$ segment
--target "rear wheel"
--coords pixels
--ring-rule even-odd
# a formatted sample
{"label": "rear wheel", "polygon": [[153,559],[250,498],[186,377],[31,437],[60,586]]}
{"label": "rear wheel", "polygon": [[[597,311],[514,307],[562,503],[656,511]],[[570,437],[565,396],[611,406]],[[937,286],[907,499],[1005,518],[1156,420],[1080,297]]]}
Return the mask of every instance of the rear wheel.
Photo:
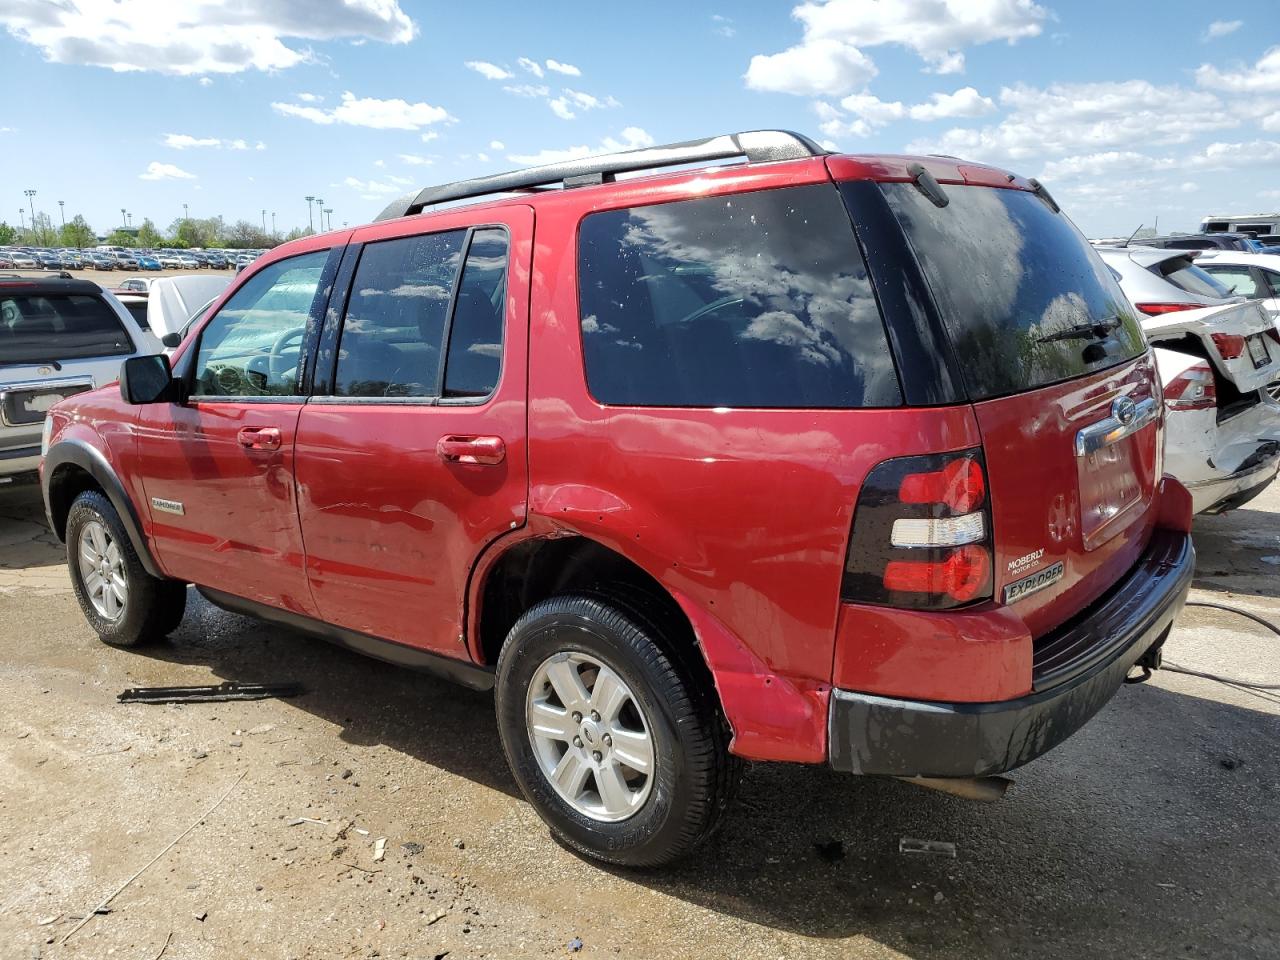
{"label": "rear wheel", "polygon": [[74,592],[87,620],[104,642],[119,646],[132,646],[162,638],[178,626],[185,611],[186,585],[180,582],[151,577],[142,566],[114,507],[106,496],[97,491],[85,491],[75,499],[68,514],[66,532],[69,568]]}
{"label": "rear wheel", "polygon": [[739,771],[739,763],[727,753],[727,731],[712,698],[696,683],[693,673],[663,651],[655,626],[637,607],[587,595],[556,596],[530,608],[512,628],[498,661],[497,708],[500,732],[508,762],[525,796],[560,839],[583,854],[609,863],[653,867],[685,855],[706,839],[720,823]]}

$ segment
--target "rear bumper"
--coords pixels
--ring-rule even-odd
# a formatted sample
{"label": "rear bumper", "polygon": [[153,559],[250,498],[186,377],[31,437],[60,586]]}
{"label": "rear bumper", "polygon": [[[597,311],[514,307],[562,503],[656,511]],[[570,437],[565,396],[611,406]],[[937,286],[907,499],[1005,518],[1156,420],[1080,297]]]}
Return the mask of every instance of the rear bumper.
{"label": "rear bumper", "polygon": [[949,703],[914,701],[833,689],[829,715],[829,761],[834,769],[859,774],[903,776],[964,777],[992,775],[1013,769],[1045,753],[1075,732],[1104,706],[1145,651],[1161,644],[1184,603],[1194,570],[1194,550],[1188,533],[1160,528],[1139,563],[1111,593],[1083,615],[1040,642],[1049,648],[1076,649],[1080,636],[1098,637],[1086,654],[1052,673],[1061,679],[1018,699],[991,703]]}
{"label": "rear bumper", "polygon": [[1237,507],[1262,492],[1275,478],[1280,468],[1280,449],[1266,455],[1248,459],[1241,468],[1224,477],[1183,483],[1192,495],[1193,508],[1196,513],[1218,513]]}
{"label": "rear bumper", "polygon": [[7,477],[34,472],[38,469],[41,453],[40,444],[32,446],[19,447],[0,450],[0,477]]}

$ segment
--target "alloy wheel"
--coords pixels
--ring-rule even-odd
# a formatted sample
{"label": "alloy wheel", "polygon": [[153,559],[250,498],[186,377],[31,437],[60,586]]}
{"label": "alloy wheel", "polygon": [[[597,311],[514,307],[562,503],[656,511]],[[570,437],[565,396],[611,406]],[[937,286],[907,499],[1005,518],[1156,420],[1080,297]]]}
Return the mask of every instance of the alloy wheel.
{"label": "alloy wheel", "polygon": [[123,615],[128,601],[128,586],[124,565],[124,559],[118,543],[103,523],[91,519],[81,528],[78,555],[80,577],[86,593],[95,610],[105,619],[115,621]]}

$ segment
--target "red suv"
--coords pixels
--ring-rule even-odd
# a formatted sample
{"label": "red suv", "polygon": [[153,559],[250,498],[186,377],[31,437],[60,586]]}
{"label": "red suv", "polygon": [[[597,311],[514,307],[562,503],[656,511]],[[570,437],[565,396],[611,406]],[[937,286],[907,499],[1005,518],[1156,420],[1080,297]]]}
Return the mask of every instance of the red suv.
{"label": "red suv", "polygon": [[1152,668],[1191,581],[1190,496],[1162,471],[1162,414],[1152,356],[1123,292],[1080,234],[1037,181],[945,157],[834,156],[797,134],[761,131],[611,155],[425,189],[392,205],[374,224],[286,243],[254,262],[195,326],[175,355],[129,359],[119,384],[58,403],[47,426],[43,492],[85,615],[106,642],[127,646],[167,634],[182,618],[188,583],[214,603],[495,693],[505,756],[526,797],[565,842],[602,861],[653,866],[687,852],[714,830],[745,759],[821,763],[851,773],[925,778],[954,791],[1027,762],[1061,742],[1105,704],[1135,666]]}

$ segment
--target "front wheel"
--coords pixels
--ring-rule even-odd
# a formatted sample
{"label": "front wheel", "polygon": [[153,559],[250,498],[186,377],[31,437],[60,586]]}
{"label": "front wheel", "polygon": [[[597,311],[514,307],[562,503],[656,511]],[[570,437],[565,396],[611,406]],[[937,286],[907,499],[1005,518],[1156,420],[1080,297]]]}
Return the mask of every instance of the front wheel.
{"label": "front wheel", "polygon": [[66,530],[69,569],[74,592],[87,620],[103,641],[116,646],[132,646],[161,638],[177,627],[185,611],[186,585],[180,582],[152,577],[144,569],[135,552],[117,512],[107,497],[96,490],[81,493],[73,503],[68,514]]}
{"label": "front wheel", "polygon": [[727,753],[727,731],[710,692],[657,643],[660,619],[647,617],[642,607],[589,596],[557,596],[531,607],[512,628],[498,661],[496,698],[499,728],[508,762],[526,798],[561,840],[587,856],[610,863],[632,866],[657,866],[689,853],[719,825],[738,775],[739,763]]}

